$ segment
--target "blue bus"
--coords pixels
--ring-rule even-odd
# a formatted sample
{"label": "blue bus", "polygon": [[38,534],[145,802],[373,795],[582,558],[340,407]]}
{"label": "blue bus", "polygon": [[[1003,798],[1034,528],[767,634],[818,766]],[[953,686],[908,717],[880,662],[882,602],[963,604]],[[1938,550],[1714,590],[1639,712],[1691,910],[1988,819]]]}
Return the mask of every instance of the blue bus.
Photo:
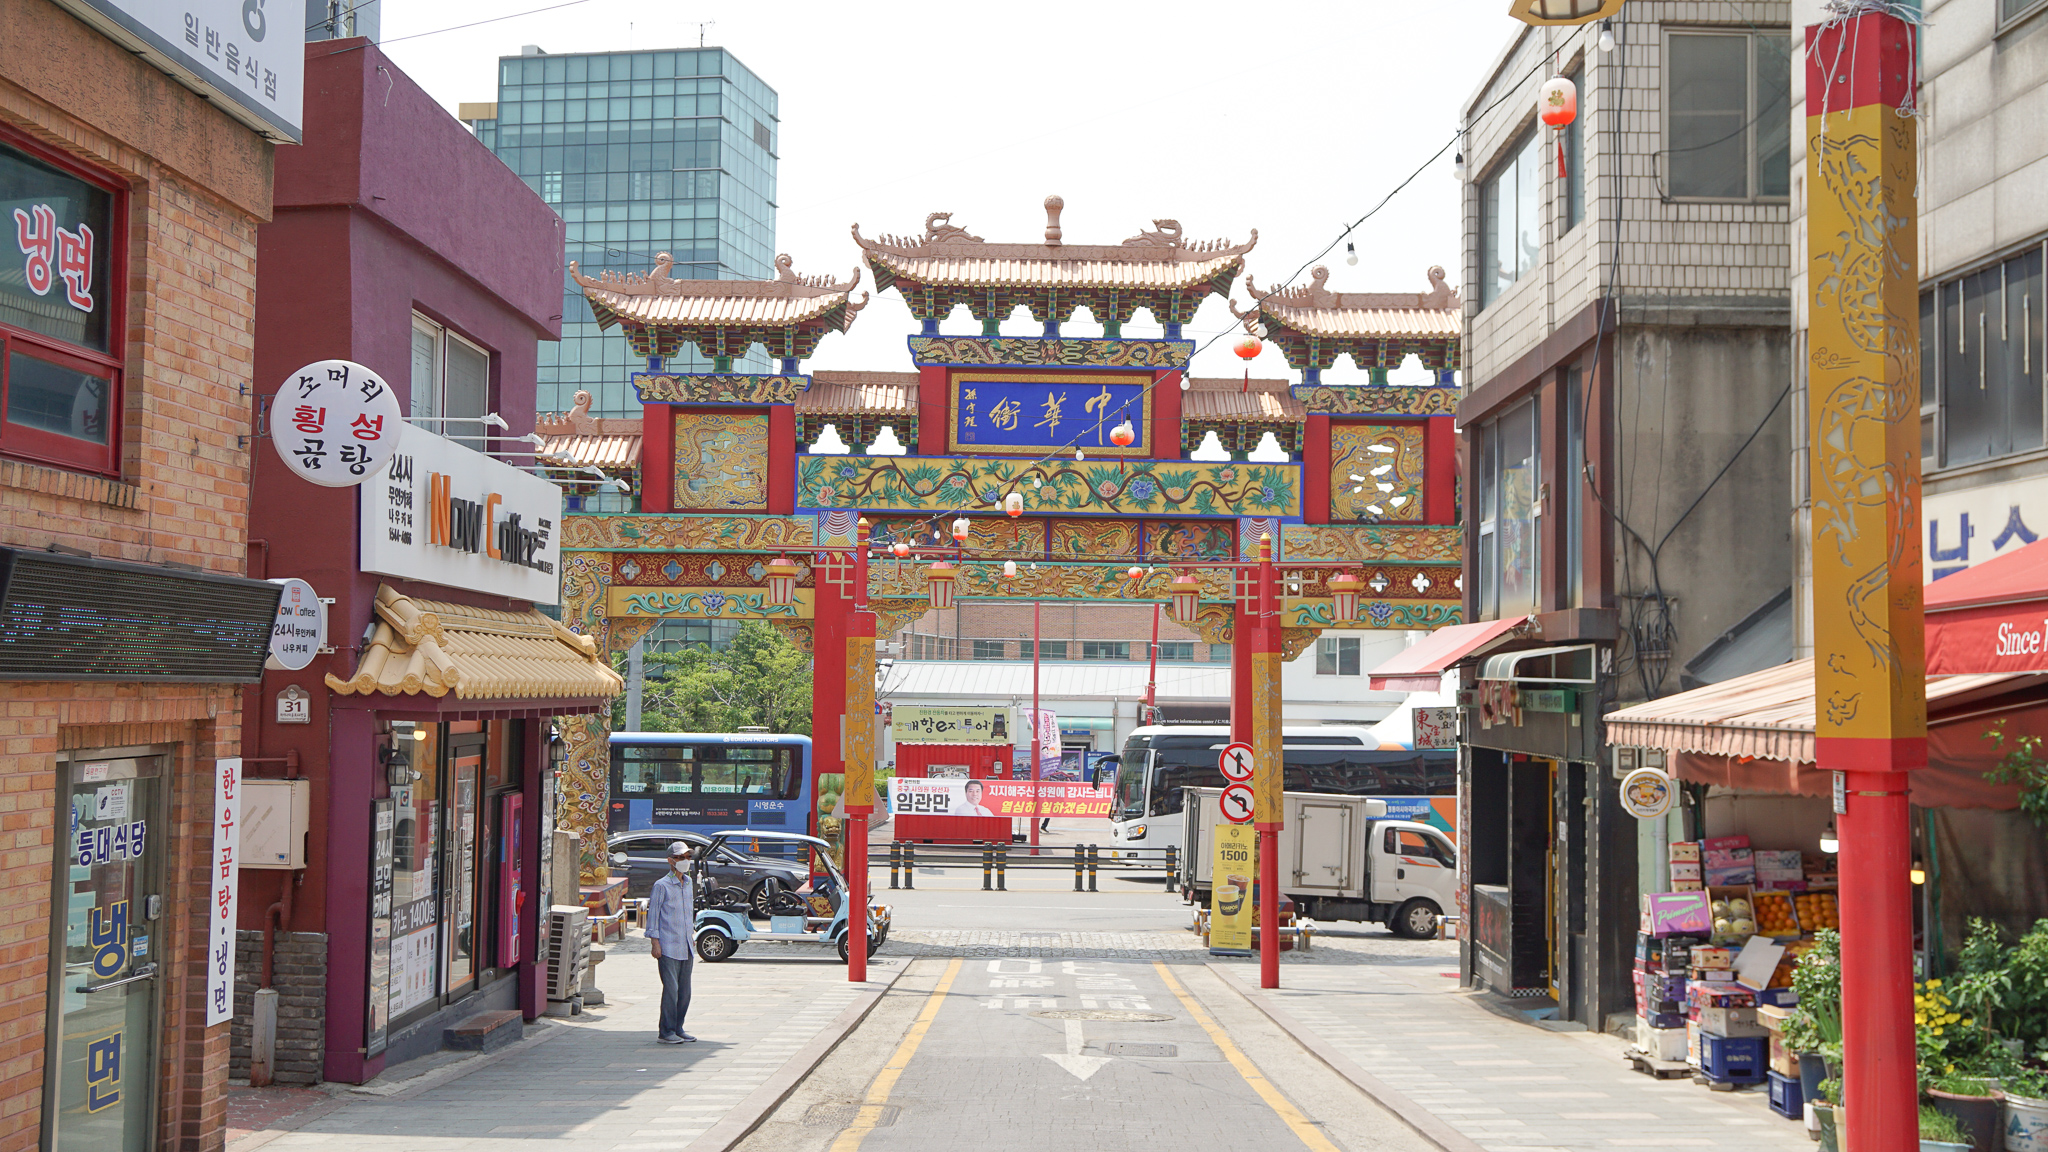
{"label": "blue bus", "polygon": [[615,732],[611,736],[609,832],[684,830],[706,832],[742,827],[812,834],[812,740],[807,736],[750,732],[728,733]]}

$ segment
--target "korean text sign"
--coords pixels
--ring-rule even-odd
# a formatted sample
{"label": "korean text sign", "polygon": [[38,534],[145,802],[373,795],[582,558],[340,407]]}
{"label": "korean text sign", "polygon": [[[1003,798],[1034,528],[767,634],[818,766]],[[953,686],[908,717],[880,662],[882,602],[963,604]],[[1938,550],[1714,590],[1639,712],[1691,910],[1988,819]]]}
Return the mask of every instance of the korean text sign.
{"label": "korean text sign", "polygon": [[1255,866],[1255,831],[1250,824],[1219,823],[1212,826],[1212,879],[1209,927],[1209,947],[1211,952],[1248,954],[1252,948],[1253,880],[1257,873]]}
{"label": "korean text sign", "polygon": [[892,712],[892,723],[895,739],[900,742],[959,744],[973,743],[1010,744],[1007,708],[957,706],[897,705]]}
{"label": "korean text sign", "polygon": [[1030,817],[1036,814],[1046,817],[1108,817],[1113,789],[1074,783],[1040,782],[1036,785],[1038,801],[1034,810],[1032,782],[949,778],[917,778],[897,776],[891,778],[889,800],[892,815],[946,815]]}
{"label": "korean text sign", "polygon": [[211,924],[208,932],[206,1020],[207,1027],[232,1019],[240,827],[240,783],[242,760],[238,757],[217,760],[214,775],[214,825],[213,848],[208,871],[211,893],[206,910]]}
{"label": "korean text sign", "polygon": [[272,399],[269,415],[269,432],[281,460],[300,478],[324,487],[350,487],[375,479],[388,465],[399,443],[404,418],[395,392],[371,370],[347,360],[327,360],[308,365],[286,378]]}
{"label": "korean text sign", "polygon": [[[959,374],[953,382],[952,436],[956,450],[971,448],[999,452],[1037,453],[1078,446],[1103,455],[1149,456],[1152,450],[1147,435],[1150,375],[1073,373],[994,377]],[[1111,433],[1128,419],[1135,438],[1129,446],[1116,446]]]}
{"label": "korean text sign", "polygon": [[298,142],[301,138],[305,41],[304,6],[281,3],[270,6],[262,0],[56,0],[60,5],[152,62],[203,85],[233,115],[279,141]]}

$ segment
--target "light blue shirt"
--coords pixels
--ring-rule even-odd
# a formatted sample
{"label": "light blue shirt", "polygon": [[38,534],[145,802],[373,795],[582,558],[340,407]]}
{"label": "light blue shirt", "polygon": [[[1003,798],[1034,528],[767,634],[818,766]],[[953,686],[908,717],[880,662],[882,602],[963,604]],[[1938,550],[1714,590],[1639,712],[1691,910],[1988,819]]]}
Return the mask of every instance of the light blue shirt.
{"label": "light blue shirt", "polygon": [[645,933],[651,939],[659,941],[664,955],[681,959],[690,956],[693,945],[694,905],[694,881],[686,875],[680,877],[672,870],[653,885],[649,902]]}

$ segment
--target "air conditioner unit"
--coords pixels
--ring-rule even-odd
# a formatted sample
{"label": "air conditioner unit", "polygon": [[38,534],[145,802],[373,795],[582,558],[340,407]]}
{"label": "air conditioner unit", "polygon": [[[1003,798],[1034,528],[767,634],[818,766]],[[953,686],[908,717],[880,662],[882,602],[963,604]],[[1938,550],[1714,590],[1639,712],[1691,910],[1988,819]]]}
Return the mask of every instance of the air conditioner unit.
{"label": "air conditioner unit", "polygon": [[591,936],[587,908],[557,905],[549,909],[546,938],[541,949],[546,965],[547,996],[551,1000],[568,1001],[580,994],[588,961]]}

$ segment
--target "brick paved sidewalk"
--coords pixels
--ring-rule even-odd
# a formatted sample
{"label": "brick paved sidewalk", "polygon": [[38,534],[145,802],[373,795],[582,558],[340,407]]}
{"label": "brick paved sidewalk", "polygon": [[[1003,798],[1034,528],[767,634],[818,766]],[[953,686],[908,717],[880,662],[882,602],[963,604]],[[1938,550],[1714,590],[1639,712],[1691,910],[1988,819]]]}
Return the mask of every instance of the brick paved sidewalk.
{"label": "brick paved sidewalk", "polygon": [[[1256,961],[1214,964],[1241,991],[1270,1007],[1305,1040],[1350,1063],[1446,1133],[1445,1146],[1464,1152],[1604,1152],[1632,1148],[1714,1148],[1754,1152],[1811,1152],[1802,1125],[1770,1113],[1762,1087],[1718,1093],[1684,1079],[1660,1081],[1630,1070],[1621,1059],[1621,1038],[1581,1032],[1554,1032],[1492,1013],[1456,985],[1456,944],[1398,941],[1367,931],[1317,940],[1326,962],[1282,967],[1282,989],[1260,993]],[[1398,1112],[1397,1100],[1382,1099]]]}
{"label": "brick paved sidewalk", "polygon": [[[453,1077],[380,1098],[329,1085],[346,1102],[284,1134],[260,1132],[238,1143],[270,1152],[335,1148],[416,1152],[506,1148],[509,1141],[573,1141],[581,1152],[681,1149],[758,1101],[757,1091],[788,1079],[784,1065],[833,1033],[833,1026],[850,1007],[868,1000],[908,962],[883,955],[872,964],[869,985],[851,985],[833,951],[755,942],[722,964],[697,963],[687,1027],[700,1042],[672,1047],[655,1043],[660,985],[645,939],[636,933],[613,945],[597,976],[609,1003],[579,1017],[550,1021],[546,1043],[526,1042],[513,1051],[468,1059]],[[730,1126],[711,1137],[722,1147]]]}

